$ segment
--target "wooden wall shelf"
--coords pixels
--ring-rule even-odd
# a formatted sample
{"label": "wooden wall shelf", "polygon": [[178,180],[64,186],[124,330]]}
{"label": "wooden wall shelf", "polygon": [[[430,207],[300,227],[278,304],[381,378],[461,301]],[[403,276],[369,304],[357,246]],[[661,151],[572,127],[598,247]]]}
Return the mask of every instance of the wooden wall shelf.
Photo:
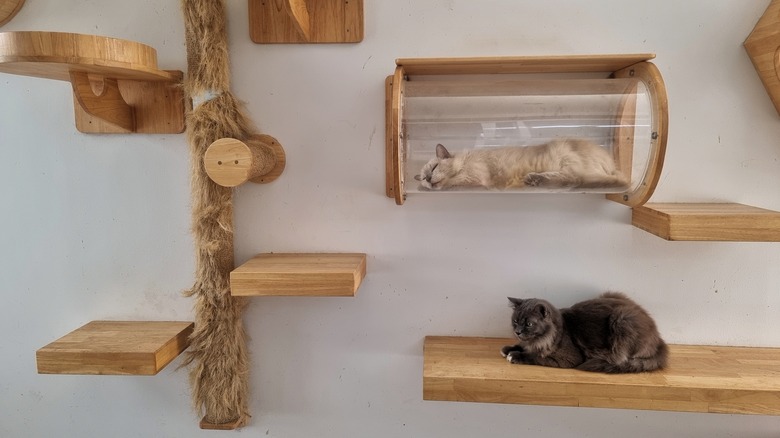
{"label": "wooden wall shelf", "polygon": [[780,241],[780,212],[772,211],[745,205],[732,203],[650,203],[643,206],[634,207],[632,215],[632,225],[670,241],[746,241],[775,242]]}
{"label": "wooden wall shelf", "polygon": [[98,36],[68,33],[31,31],[27,32],[0,32],[0,72],[58,80],[70,82],[73,90],[76,125],[79,131],[87,133],[179,133],[184,131],[184,114],[187,105],[180,84],[183,75],[181,71],[158,70],[156,50],[140,43]]}
{"label": "wooden wall shelf", "polygon": [[780,0],[773,0],[770,4],[745,41],[744,46],[758,74],[778,113],[780,113]]}
{"label": "wooden wall shelf", "polygon": [[364,34],[363,0],[249,0],[249,18],[250,36],[254,43],[356,43],[362,41]]}
{"label": "wooden wall shelf", "polygon": [[231,295],[239,296],[354,296],[366,273],[366,254],[358,253],[339,253],[279,254],[272,253],[258,255],[230,273]]}
{"label": "wooden wall shelf", "polygon": [[193,322],[141,321],[93,321],[38,350],[36,354],[38,373],[42,374],[135,375],[155,375],[187,348],[194,326]]}
{"label": "wooden wall shelf", "polygon": [[758,348],[670,345],[670,361],[667,369],[651,373],[614,375],[536,366],[510,364],[499,354],[502,346],[516,343],[511,339],[447,337],[425,337],[424,349],[423,398],[429,400],[614,408],[693,412],[780,415],[780,348]]}

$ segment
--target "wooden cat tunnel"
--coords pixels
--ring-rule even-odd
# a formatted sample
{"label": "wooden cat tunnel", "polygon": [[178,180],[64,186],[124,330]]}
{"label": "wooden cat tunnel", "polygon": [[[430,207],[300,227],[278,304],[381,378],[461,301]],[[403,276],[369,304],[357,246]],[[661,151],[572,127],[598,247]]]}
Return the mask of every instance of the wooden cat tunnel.
{"label": "wooden cat tunnel", "polygon": [[[659,71],[651,61],[653,54],[574,56],[469,58],[397,59],[395,73],[386,79],[386,195],[402,205],[408,194],[436,193],[415,181],[424,165],[437,155],[437,144],[443,144],[450,152],[484,150],[501,147],[520,147],[546,144],[556,140],[579,141],[600,146],[614,161],[614,167],[628,183],[620,187],[555,188],[530,186],[526,184],[503,188],[501,192],[567,192],[604,193],[609,199],[632,207],[643,204],[650,198],[660,177],[667,140],[668,112],[665,86]],[[485,188],[457,187],[447,191],[496,192]]]}
{"label": "wooden cat tunnel", "polygon": [[204,166],[207,174],[215,183],[225,187],[235,187],[249,181],[257,183],[268,183],[273,181],[281,175],[286,165],[286,156],[283,148],[275,138],[265,134],[253,136],[245,141],[232,138],[222,138],[215,141],[209,146],[204,155]]}

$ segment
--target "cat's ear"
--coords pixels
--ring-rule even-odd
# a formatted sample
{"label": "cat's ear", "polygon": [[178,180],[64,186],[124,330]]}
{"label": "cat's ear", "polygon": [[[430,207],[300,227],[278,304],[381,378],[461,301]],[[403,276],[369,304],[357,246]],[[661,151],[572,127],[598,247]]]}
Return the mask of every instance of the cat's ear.
{"label": "cat's ear", "polygon": [[451,155],[447,149],[441,144],[437,144],[436,149],[436,154],[437,158],[442,159],[452,158],[451,157]]}
{"label": "cat's ear", "polygon": [[544,318],[546,318],[549,313],[548,307],[545,304],[541,304],[541,303],[536,306],[535,311]]}
{"label": "cat's ear", "polygon": [[511,297],[507,297],[510,303],[510,307],[516,308],[520,306],[523,300],[521,299]]}

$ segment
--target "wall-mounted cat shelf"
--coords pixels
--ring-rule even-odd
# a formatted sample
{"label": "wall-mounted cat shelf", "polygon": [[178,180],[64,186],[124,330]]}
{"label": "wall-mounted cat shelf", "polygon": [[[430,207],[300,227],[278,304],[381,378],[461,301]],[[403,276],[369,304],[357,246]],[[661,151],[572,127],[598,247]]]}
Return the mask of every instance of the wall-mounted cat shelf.
{"label": "wall-mounted cat shelf", "polygon": [[231,138],[222,138],[212,143],[207,149],[204,155],[204,166],[209,177],[216,183],[225,187],[234,187],[249,181],[257,183],[268,183],[278,178],[284,170],[286,163],[286,156],[283,148],[276,139],[268,135],[256,135],[244,142]]}
{"label": "wall-mounted cat shelf", "polygon": [[613,408],[714,413],[780,415],[780,348],[764,348],[670,345],[669,364],[667,369],[650,373],[628,374],[607,374],[537,366],[509,364],[499,353],[502,346],[515,343],[513,339],[449,337],[426,337],[424,343],[423,398],[427,400],[525,404],[535,405]]}
{"label": "wall-mounted cat shelf", "polygon": [[[501,146],[526,146],[546,143],[559,138],[577,139],[600,146],[599,150],[629,183],[620,187],[578,187],[572,191],[606,193],[609,199],[631,206],[640,205],[649,199],[659,179],[665,153],[668,119],[666,91],[659,71],[650,61],[652,54],[537,57],[399,59],[394,75],[386,79],[386,194],[401,205],[409,193],[432,193],[413,179],[436,153],[439,142],[454,152],[464,149],[486,151]],[[520,179],[504,191],[539,191]],[[543,191],[569,191],[573,189],[548,188]],[[497,191],[480,188],[478,192],[488,193]]]}
{"label": "wall-mounted cat shelf", "polygon": [[188,347],[190,335],[195,327],[192,322],[146,321],[93,321],[38,350],[36,354],[37,367],[40,374],[135,375],[155,375]]}
{"label": "wall-mounted cat shelf", "polygon": [[778,113],[780,113],[780,0],[773,0],[770,4],[745,41],[744,46],[758,74]]}
{"label": "wall-mounted cat shelf", "polygon": [[250,36],[254,43],[356,43],[362,41],[364,33],[363,0],[249,0],[249,18]]}
{"label": "wall-mounted cat shelf", "polygon": [[267,253],[259,254],[231,272],[230,278],[232,296],[334,296],[351,297],[355,295],[366,273],[366,253]]}
{"label": "wall-mounted cat shelf", "polygon": [[0,0],[0,26],[2,26],[11,20],[18,12],[24,4],[24,0]]}
{"label": "wall-mounted cat shelf", "polygon": [[179,133],[184,131],[185,100],[180,85],[182,72],[157,69],[157,58],[155,49],[139,43],[111,38],[81,34],[50,32],[2,32],[0,36],[0,72],[67,81],[71,83],[73,89],[76,127],[82,133]]}

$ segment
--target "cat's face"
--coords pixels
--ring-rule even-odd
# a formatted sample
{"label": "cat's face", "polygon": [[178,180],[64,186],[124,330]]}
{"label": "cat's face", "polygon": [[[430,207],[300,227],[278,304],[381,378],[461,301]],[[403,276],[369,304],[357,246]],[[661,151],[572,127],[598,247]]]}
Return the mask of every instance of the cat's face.
{"label": "cat's face", "polygon": [[512,325],[515,335],[518,339],[520,345],[529,348],[540,348],[545,346],[552,342],[557,330],[556,322],[554,316],[555,309],[548,301],[537,299],[519,299],[509,297],[510,304],[513,308],[512,321]]}
{"label": "cat's face", "polygon": [[430,190],[441,190],[453,187],[456,175],[458,174],[458,170],[455,166],[454,158],[443,145],[439,144],[436,147],[436,156],[423,166],[420,174],[415,176],[415,180],[420,181],[423,187]]}

